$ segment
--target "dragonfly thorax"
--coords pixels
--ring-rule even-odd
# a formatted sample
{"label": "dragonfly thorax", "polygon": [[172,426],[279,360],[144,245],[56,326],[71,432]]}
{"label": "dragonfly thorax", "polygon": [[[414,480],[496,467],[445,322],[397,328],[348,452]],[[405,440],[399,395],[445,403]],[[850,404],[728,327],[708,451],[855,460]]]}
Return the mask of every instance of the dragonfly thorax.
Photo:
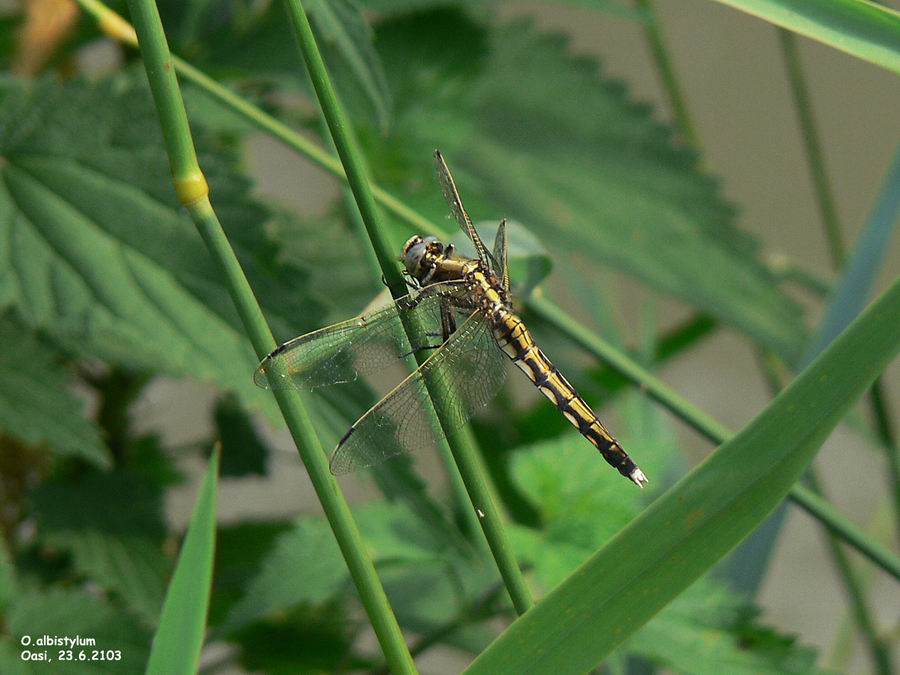
{"label": "dragonfly thorax", "polygon": [[404,264],[406,273],[421,287],[437,281],[445,281],[452,278],[460,278],[462,270],[457,268],[466,260],[453,255],[454,246],[442,244],[435,236],[428,236],[414,235],[404,245],[401,260]]}

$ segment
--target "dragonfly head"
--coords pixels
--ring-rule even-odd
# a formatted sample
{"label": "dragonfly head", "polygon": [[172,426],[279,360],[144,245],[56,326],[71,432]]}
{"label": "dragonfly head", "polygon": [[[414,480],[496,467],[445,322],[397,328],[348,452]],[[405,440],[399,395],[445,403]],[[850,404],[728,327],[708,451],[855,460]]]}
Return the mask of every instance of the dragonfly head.
{"label": "dragonfly head", "polygon": [[434,236],[413,235],[404,245],[401,259],[404,264],[407,273],[413,278],[420,281],[430,272],[433,265],[429,265],[436,255],[440,255],[445,249],[444,245]]}

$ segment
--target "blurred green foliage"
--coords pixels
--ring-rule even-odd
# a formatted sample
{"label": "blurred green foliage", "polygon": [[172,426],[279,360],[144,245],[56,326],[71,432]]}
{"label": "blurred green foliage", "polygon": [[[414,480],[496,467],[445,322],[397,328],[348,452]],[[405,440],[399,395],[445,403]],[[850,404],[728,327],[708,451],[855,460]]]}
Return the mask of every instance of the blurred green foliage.
{"label": "blurred green foliage", "polygon": [[[255,358],[212,261],[172,193],[169,170],[144,78],[129,62],[95,82],[75,75],[77,50],[100,36],[86,24],[53,55],[68,77],[4,78],[0,87],[0,443],[4,544],[0,549],[0,672],[47,672],[18,658],[20,635],[81,633],[127,656],[102,672],[141,672],[175,564],[175,531],[163,509],[183,460],[202,456],[221,439],[221,475],[235,481],[271,474],[276,458],[251,413],[278,421],[269,395],[251,385]],[[524,294],[542,280],[583,301],[594,322],[621,331],[608,308],[616,294],[611,269],[698,310],[702,319],[670,342],[648,332],[648,363],[692,347],[719,324],[739,332],[750,346],[772,350],[790,362],[798,357],[808,330],[802,312],[758,258],[759,243],[736,226],[734,210],[693,152],[677,143],[671,128],[591,59],[572,57],[562,36],[544,34],[527,22],[501,24],[480,4],[424,1],[332,2],[308,4],[340,94],[349,107],[378,183],[439,224],[447,214],[429,164],[434,146],[446,152],[475,221],[512,218],[513,273]],[[548,405],[517,405],[507,391],[476,426],[511,515],[517,554],[542,594],[551,590],[640,512],[684,465],[673,429],[647,401],[625,391],[622,379],[584,365],[569,345],[552,343],[560,363],[589,398],[605,394],[622,414],[619,437],[657,481],[643,495],[615,477]],[[379,656],[356,639],[367,629],[332,534],[320,515],[219,525],[208,640],[232,645],[235,663],[264,672],[329,672],[380,667]],[[370,302],[379,280],[370,278],[342,200],[337,197],[322,216],[299,215],[254,194],[245,154],[252,135],[227,109],[188,89],[189,110],[217,212],[278,338],[285,339],[355,313]],[[440,488],[424,483],[411,460],[401,459],[371,472],[380,496],[355,513],[400,621],[422,649],[446,644],[475,656],[512,614],[497,577]],[[752,605],[712,578],[703,578],[623,644],[608,662],[608,672],[664,667],[677,672],[817,673],[814,652],[762,626]],[[315,110],[303,102],[309,87],[278,2],[159,2],[174,49],[284,120],[318,134]],[[203,427],[214,431],[187,449],[166,446],[162,429],[142,430],[134,404],[154,378],[192,378],[223,392]],[[337,438],[375,394],[334,390],[316,397],[317,423],[325,438]],[[0,61],[9,62],[17,45],[9,29],[16,17],[3,22]],[[97,673],[82,663],[56,663],[54,673]],[[641,15],[618,3],[596,2],[597,8],[641,19]],[[397,244],[410,234],[407,224],[392,222]]]}

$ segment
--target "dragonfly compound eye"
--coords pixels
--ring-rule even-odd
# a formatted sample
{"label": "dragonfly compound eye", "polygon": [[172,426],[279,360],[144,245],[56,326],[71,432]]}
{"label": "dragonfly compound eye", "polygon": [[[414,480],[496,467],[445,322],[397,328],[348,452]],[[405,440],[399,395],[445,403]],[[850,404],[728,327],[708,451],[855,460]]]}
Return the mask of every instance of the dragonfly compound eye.
{"label": "dragonfly compound eye", "polygon": [[414,276],[418,273],[423,258],[427,250],[426,244],[422,241],[420,241],[405,249],[404,262],[405,267],[408,273]]}

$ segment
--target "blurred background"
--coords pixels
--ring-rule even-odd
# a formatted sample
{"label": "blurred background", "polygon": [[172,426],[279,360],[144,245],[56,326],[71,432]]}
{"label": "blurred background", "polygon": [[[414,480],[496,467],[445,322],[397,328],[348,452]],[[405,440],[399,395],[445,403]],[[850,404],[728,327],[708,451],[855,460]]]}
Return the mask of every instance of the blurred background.
{"label": "blurred background", "polygon": [[[761,241],[765,258],[774,259],[783,252],[809,270],[830,270],[829,258],[775,29],[760,20],[705,0],[656,3],[659,17],[701,141],[705,168],[721,179],[725,195],[738,209],[738,225]],[[800,50],[824,144],[824,153],[847,243],[855,240],[895,153],[900,136],[900,87],[894,74],[812,41],[800,38]],[[759,597],[766,621],[827,651],[848,624],[848,602],[837,581],[819,526],[797,508],[788,508],[786,525],[778,539],[773,561]],[[671,117],[639,24],[611,13],[541,2],[499,2],[498,19],[533,18],[541,29],[569,36],[571,54],[598,57],[606,74],[625,81],[636,99],[653,103],[659,120]],[[764,407],[770,398],[754,353],[740,336],[721,330],[701,346],[666,364],[659,374],[668,384],[733,429],[739,429]],[[883,460],[854,433],[839,427],[820,451],[817,462],[835,505],[862,527],[884,532],[890,527],[890,514],[875,507],[886,504],[886,483],[879,479]],[[244,517],[249,513],[289,515],[319,508],[287,433],[272,436],[282,454],[268,479],[224,487],[220,508],[222,518]],[[340,189],[336,181],[262,136],[252,143],[250,162],[259,190],[304,213],[321,214]],[[137,415],[148,428],[165,427],[171,443],[183,443],[205,435],[215,392],[187,382],[158,382],[148,392]],[[620,315],[636,334],[644,289],[621,275],[614,275]],[[883,575],[872,575],[874,606],[887,626],[897,619],[900,595],[896,584]],[[880,293],[900,272],[900,238],[895,236],[876,290]],[[174,520],[187,520],[196,486],[187,484],[173,496],[169,509]],[[693,463],[711,451],[705,441],[676,423]],[[659,308],[662,325],[673,325],[687,313],[683,304],[666,299]],[[898,416],[900,365],[894,363],[885,378],[895,420]],[[856,646],[855,672],[868,669],[865,653]],[[528,384],[524,380],[510,385],[528,395]],[[371,496],[364,485],[358,485],[355,498]],[[435,462],[429,479],[442,480]],[[472,214],[478,220],[503,214]],[[568,305],[578,315],[577,303]]]}
{"label": "blurred background", "polygon": [[[776,31],[771,25],[708,0],[657,1],[655,9],[701,145],[702,169],[719,180],[723,197],[737,209],[736,225],[761,243],[760,258],[776,265],[783,255],[824,277],[831,276],[831,265]],[[845,240],[851,245],[867,217],[900,142],[900,88],[895,74],[801,37],[798,42]],[[867,672],[871,665],[853,629],[846,596],[836,577],[819,525],[797,509],[790,506],[758,598],[764,622],[821,649],[820,664],[836,646],[851,644],[850,672]],[[497,2],[496,22],[532,19],[539,30],[564,35],[568,54],[599,60],[604,75],[625,82],[631,99],[653,105],[655,119],[670,123],[672,116],[639,23],[603,3]],[[740,429],[768,403],[771,394],[760,372],[757,355],[746,338],[727,328],[666,363],[657,374],[677,391],[732,429]],[[882,458],[858,432],[841,425],[818,454],[817,464],[833,503],[859,526],[884,538],[892,526]],[[218,512],[223,522],[320,512],[318,503],[287,433],[273,429],[259,416],[255,424],[276,450],[267,477],[223,479]],[[254,193],[312,218],[324,217],[341,190],[336,181],[272,140],[253,133],[243,162],[255,183]],[[212,412],[219,393],[214,388],[182,379],[159,377],[148,387],[132,411],[137,430],[161,432],[165,446],[188,446],[213,434]],[[627,344],[639,343],[648,305],[652,307],[661,328],[674,327],[691,313],[687,304],[655,293],[618,271],[602,272],[612,291],[608,299]],[[896,628],[900,595],[896,582],[860,564],[880,624]],[[188,520],[204,462],[188,455],[181,462],[191,479],[167,493],[167,515],[177,530]],[[87,43],[78,55],[84,65],[101,73],[122,56],[109,41]],[[437,648],[421,662],[429,672],[458,672],[470,658],[449,648]],[[690,466],[710,453],[710,444],[673,419],[671,423]],[[872,298],[900,274],[900,237],[894,236]],[[893,363],[884,378],[892,418],[900,423],[900,364]],[[590,321],[590,308],[551,279],[558,301],[580,319]],[[369,481],[352,477],[341,481],[354,501],[366,501],[377,494]],[[440,485],[444,477],[434,457],[424,456],[417,463],[430,483]],[[524,378],[512,378],[513,397],[526,403],[535,399]],[[799,293],[793,295],[810,312],[806,325],[815,325],[822,305]],[[472,213],[475,220],[497,220],[506,213]],[[612,429],[620,417],[607,411]]]}

